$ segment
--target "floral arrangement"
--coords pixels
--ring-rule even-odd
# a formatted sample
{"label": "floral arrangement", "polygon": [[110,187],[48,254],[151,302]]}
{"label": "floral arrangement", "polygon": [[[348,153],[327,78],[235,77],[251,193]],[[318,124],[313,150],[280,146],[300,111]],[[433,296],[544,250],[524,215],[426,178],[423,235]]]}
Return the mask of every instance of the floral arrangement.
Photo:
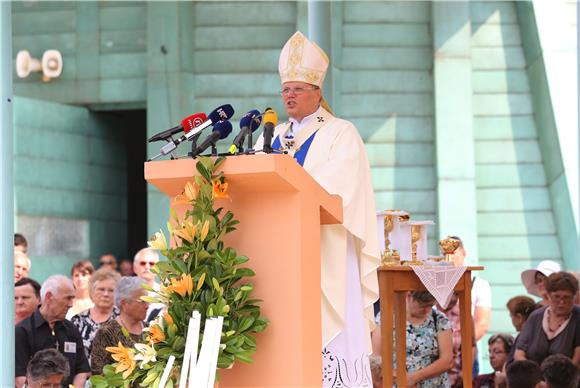
{"label": "floral arrangement", "polygon": [[[223,237],[234,230],[238,222],[230,211],[224,212],[223,208],[214,209],[214,199],[227,197],[228,184],[222,172],[215,172],[225,158],[210,159],[202,156],[195,165],[200,175],[194,177],[194,181],[187,183],[183,193],[173,199],[170,220],[167,224],[169,235],[174,241],[173,247],[169,247],[164,233],[160,230],[149,241],[150,246],[160,251],[168,260],[157,263],[154,269],[162,283],[159,291],[149,290],[156,295],[143,297],[147,302],[162,303],[168,308],[145,329],[146,335],[144,343],[137,343],[131,349],[120,344],[107,348],[116,362],[104,367],[102,375],[92,376],[90,380],[95,388],[105,387],[158,386],[169,357],[173,355],[176,359],[165,388],[177,387],[179,379],[185,346],[188,323],[194,309],[201,314],[200,345],[203,338],[204,324],[207,317],[224,316],[217,367],[230,369],[236,361],[251,363],[256,347],[254,334],[263,331],[268,325],[268,320],[260,316],[259,300],[251,299],[252,285],[246,278],[254,276],[254,271],[241,266],[249,260],[246,256],[238,256],[234,249],[224,246]],[[173,207],[178,205],[189,205],[181,220]]]}

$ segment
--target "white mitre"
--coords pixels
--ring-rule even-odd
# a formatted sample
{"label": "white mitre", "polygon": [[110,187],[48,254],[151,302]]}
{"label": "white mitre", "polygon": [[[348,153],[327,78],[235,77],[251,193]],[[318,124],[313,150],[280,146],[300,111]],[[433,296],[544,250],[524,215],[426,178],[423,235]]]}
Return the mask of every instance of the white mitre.
{"label": "white mitre", "polygon": [[329,63],[328,57],[322,49],[315,43],[309,40],[298,30],[286,43],[282,49],[279,59],[279,71],[282,85],[286,82],[303,82],[321,87],[323,83]]}

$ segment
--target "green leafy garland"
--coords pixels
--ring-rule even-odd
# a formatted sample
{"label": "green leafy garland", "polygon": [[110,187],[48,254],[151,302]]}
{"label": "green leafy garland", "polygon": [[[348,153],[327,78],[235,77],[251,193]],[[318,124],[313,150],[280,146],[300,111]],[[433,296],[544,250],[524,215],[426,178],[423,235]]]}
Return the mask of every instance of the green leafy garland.
{"label": "green leafy garland", "polygon": [[168,260],[157,264],[154,269],[161,282],[160,290],[153,296],[142,297],[148,302],[163,303],[168,309],[148,326],[146,341],[131,348],[120,346],[107,348],[116,362],[103,368],[103,375],[91,376],[91,382],[96,388],[115,387],[147,386],[157,387],[170,355],[174,355],[176,360],[168,381],[164,388],[177,387],[185,348],[187,328],[192,311],[197,310],[201,315],[199,346],[201,346],[206,317],[224,316],[217,368],[229,368],[237,361],[251,363],[256,347],[254,334],[266,330],[268,320],[260,316],[259,300],[250,298],[254,286],[245,279],[255,275],[250,268],[240,267],[250,259],[244,256],[238,256],[234,248],[224,247],[223,238],[228,233],[234,231],[238,222],[230,211],[224,213],[223,208],[214,209],[214,199],[227,197],[227,183],[222,171],[216,173],[217,168],[226,158],[211,159],[204,156],[198,160],[196,167],[200,175],[194,177],[194,183],[188,182],[183,193],[174,198],[173,205],[190,205],[181,221],[172,206],[170,220],[167,224],[169,234],[174,240],[174,247],[168,247],[164,233],[160,230],[149,241],[150,246],[159,250]]}

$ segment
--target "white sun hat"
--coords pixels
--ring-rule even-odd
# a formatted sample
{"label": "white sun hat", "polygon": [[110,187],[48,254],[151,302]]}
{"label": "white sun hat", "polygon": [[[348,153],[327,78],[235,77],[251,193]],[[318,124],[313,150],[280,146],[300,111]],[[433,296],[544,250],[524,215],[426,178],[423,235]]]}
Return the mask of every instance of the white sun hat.
{"label": "white sun hat", "polygon": [[556,262],[552,260],[543,260],[537,265],[536,269],[532,269],[524,270],[521,274],[521,278],[522,282],[526,289],[528,293],[539,297],[543,297],[539,293],[539,291],[535,282],[535,276],[536,272],[540,272],[546,276],[548,276],[553,273],[561,271],[560,265]]}

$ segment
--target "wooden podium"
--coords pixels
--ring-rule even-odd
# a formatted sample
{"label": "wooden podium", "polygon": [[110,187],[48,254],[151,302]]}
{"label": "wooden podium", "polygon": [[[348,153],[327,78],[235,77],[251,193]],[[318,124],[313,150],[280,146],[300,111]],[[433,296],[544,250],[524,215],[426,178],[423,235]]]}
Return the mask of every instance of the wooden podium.
{"label": "wooden podium", "polygon": [[[246,265],[255,271],[253,298],[262,299],[262,315],[271,320],[268,328],[257,336],[257,349],[253,364],[236,363],[231,370],[220,370],[220,387],[320,387],[322,382],[322,364],[320,266],[320,225],[342,223],[342,202],[339,196],[329,194],[289,155],[264,155],[231,156],[219,167],[225,172],[230,199],[221,199],[215,204],[232,211],[239,221],[238,230],[228,235],[225,243],[251,259]],[[170,197],[181,193],[185,185],[196,173],[195,160],[184,159],[145,163],[145,179]]]}

